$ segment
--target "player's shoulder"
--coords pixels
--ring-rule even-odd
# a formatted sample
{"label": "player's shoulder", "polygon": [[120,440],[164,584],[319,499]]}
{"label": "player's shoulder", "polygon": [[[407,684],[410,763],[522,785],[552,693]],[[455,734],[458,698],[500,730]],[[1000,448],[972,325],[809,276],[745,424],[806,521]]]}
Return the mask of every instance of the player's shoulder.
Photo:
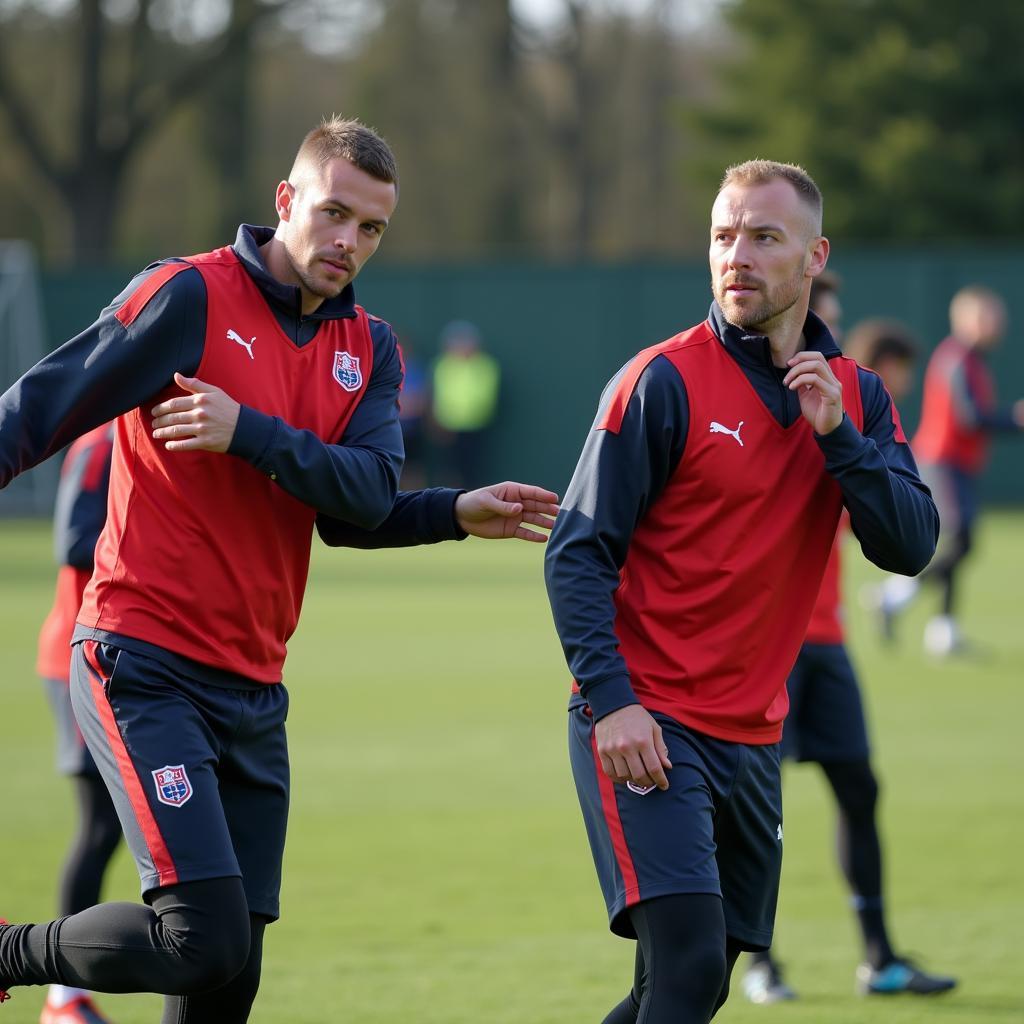
{"label": "player's shoulder", "polygon": [[695,349],[717,339],[709,323],[705,322],[691,329],[678,333],[664,340],[640,350],[623,365],[609,383],[608,388],[615,388],[628,394],[634,393],[641,382],[646,386],[669,386],[678,387],[683,384],[673,357],[681,351]]}
{"label": "player's shoulder", "polygon": [[891,403],[891,399],[879,374],[874,370],[854,361],[847,356],[840,357],[850,365],[855,374],[856,380],[859,387],[862,403],[867,410],[876,405],[883,405],[887,407]]}
{"label": "player's shoulder", "polygon": [[134,276],[104,311],[115,318],[126,328],[155,315],[163,315],[176,309],[186,313],[205,310],[206,296],[206,285],[202,275],[191,263],[176,257],[151,264]]}
{"label": "player's shoulder", "polygon": [[656,417],[660,419],[669,417],[674,409],[682,409],[686,403],[684,379],[669,355],[678,349],[680,335],[674,338],[642,350],[625,363],[607,384],[602,395],[597,426],[615,433],[619,432],[631,404],[638,404],[642,418]]}
{"label": "player's shoulder", "polygon": [[397,349],[398,343],[398,336],[392,325],[386,320],[367,311],[360,305],[356,304],[354,308],[358,317],[364,317],[372,341],[375,347],[383,351]]}

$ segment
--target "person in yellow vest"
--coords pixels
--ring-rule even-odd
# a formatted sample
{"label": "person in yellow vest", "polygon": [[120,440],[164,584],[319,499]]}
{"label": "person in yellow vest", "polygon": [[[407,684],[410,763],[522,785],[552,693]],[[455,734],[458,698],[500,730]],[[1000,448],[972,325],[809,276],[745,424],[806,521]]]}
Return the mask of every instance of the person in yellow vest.
{"label": "person in yellow vest", "polygon": [[469,321],[457,320],[449,323],[441,332],[441,354],[435,362],[433,372],[433,416],[441,434],[441,442],[447,453],[448,468],[456,486],[471,486],[487,469],[482,465],[486,433],[496,414],[500,387],[500,367],[496,359],[482,349],[479,329]]}

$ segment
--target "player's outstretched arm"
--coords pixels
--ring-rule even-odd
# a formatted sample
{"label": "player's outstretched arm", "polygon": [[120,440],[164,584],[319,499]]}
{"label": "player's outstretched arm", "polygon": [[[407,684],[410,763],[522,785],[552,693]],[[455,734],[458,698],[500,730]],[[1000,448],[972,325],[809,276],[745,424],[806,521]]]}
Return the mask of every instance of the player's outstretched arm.
{"label": "player's outstretched arm", "polygon": [[486,539],[500,539],[515,538],[526,541],[544,543],[548,537],[540,530],[550,530],[559,510],[557,494],[536,486],[506,481],[459,495],[455,502],[455,516],[459,526],[465,533]]}

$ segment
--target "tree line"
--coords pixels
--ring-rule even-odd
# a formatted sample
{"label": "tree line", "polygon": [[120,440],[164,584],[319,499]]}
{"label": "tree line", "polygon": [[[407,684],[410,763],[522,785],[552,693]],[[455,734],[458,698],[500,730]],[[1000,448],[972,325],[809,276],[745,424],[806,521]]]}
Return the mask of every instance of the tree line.
{"label": "tree line", "polygon": [[688,0],[655,0],[627,7],[609,0],[553,0],[554,20],[541,26],[527,21],[511,0],[72,0],[0,0],[0,235],[31,238],[51,263],[128,264],[223,244],[240,221],[273,222],[272,194],[302,136],[325,112],[357,116],[379,129],[397,151],[402,177],[401,206],[381,258],[431,262],[673,259],[698,253],[706,244],[706,209],[724,165],[756,154],[803,163],[824,187],[828,230],[834,237],[912,241],[1019,238],[1024,230],[1024,123],[1018,108],[1024,93],[1024,5],[1006,0],[966,8],[956,0],[722,0],[699,19],[679,17]]}

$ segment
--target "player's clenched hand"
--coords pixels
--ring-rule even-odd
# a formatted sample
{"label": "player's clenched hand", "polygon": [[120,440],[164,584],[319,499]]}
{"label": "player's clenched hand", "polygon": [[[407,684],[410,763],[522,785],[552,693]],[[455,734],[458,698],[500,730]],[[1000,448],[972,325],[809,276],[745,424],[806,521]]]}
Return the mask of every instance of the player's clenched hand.
{"label": "player's clenched hand", "polygon": [[801,351],[788,361],[789,369],[782,383],[798,393],[802,413],[818,435],[828,434],[839,426],[843,418],[842,386],[830,368],[822,353],[814,351]]}
{"label": "player's clenched hand", "polygon": [[455,501],[455,515],[461,529],[468,534],[487,539],[517,538],[523,541],[546,542],[546,535],[528,526],[549,530],[559,510],[557,494],[538,487],[514,482],[504,482],[461,494]]}
{"label": "player's clenched hand", "polygon": [[151,410],[154,439],[163,440],[168,451],[201,450],[215,452],[226,452],[232,440],[239,416],[240,405],[223,391],[196,378],[190,378],[175,372],[174,380],[187,394],[160,403]]}
{"label": "player's clenched hand", "polygon": [[603,770],[616,783],[632,782],[636,786],[646,787],[655,786],[665,791],[669,786],[665,770],[672,767],[660,725],[640,704],[634,704],[621,708],[600,719],[595,726],[595,735],[598,753]]}

